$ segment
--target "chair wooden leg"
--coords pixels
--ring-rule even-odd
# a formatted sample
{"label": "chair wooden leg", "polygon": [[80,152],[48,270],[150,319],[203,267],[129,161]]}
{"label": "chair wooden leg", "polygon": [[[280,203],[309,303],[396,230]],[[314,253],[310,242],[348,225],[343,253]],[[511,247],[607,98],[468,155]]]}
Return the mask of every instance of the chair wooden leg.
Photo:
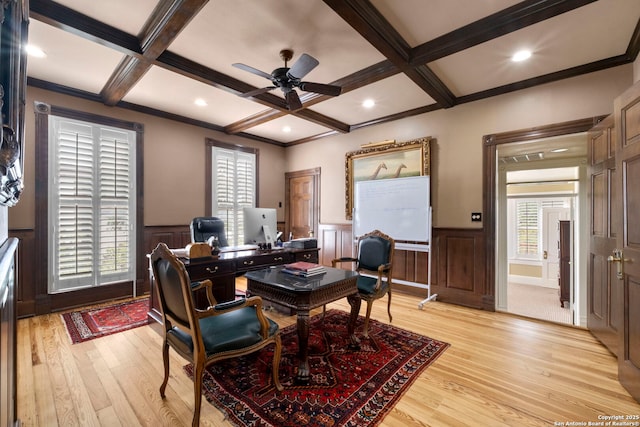
{"label": "chair wooden leg", "polygon": [[200,365],[194,365],[194,414],[192,423],[192,427],[199,427],[200,414],[201,410],[202,392],[202,387],[204,370],[204,366]]}
{"label": "chair wooden leg", "polygon": [[166,340],[163,343],[163,349],[162,349],[164,368],[164,378],[162,383],[160,387],[160,394],[162,398],[165,398],[165,392],[169,377],[169,345]]}
{"label": "chair wooden leg", "polygon": [[389,288],[388,295],[388,311],[389,321],[391,324],[392,320],[392,317],[390,309],[391,305],[391,291]]}
{"label": "chair wooden leg", "polygon": [[272,371],[273,375],[273,381],[275,386],[278,391],[282,391],[283,387],[280,382],[279,377],[279,367],[281,359],[281,353],[282,349],[281,338],[279,334],[275,338],[275,347],[274,351]]}
{"label": "chair wooden leg", "polygon": [[364,326],[364,336],[369,339],[368,330],[369,322],[372,306],[372,301],[368,299],[367,304],[367,308]]}

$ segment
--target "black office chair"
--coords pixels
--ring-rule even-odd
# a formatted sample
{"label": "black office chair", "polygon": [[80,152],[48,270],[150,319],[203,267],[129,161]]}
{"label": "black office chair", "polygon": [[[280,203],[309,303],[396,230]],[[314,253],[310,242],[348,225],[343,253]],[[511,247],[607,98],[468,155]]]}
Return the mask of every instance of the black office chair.
{"label": "black office chair", "polygon": [[195,217],[190,224],[191,240],[193,242],[207,242],[210,237],[214,236],[218,238],[219,246],[222,247],[228,246],[228,244],[225,233],[223,220],[216,217]]}
{"label": "black office chair", "polygon": [[368,338],[368,326],[373,302],[388,293],[388,310],[389,321],[392,322],[392,316],[390,311],[391,297],[392,265],[395,243],[391,237],[377,230],[375,230],[360,237],[357,245],[358,251],[357,258],[345,257],[332,260],[332,267],[336,267],[337,263],[348,262],[355,263],[355,270],[360,274],[357,280],[358,296],[367,303],[367,309],[364,327],[364,335]]}
{"label": "black office chair", "polygon": [[[151,255],[151,262],[162,314],[163,326],[163,339],[162,350],[164,366],[164,378],[160,388],[160,396],[165,399],[165,392],[169,377],[169,347],[173,348],[178,354],[194,365],[194,413],[192,425],[198,427],[201,407],[203,374],[206,368],[217,361],[244,355],[257,351],[271,344],[275,345],[271,370],[273,384],[278,391],[284,390],[278,378],[281,353],[281,341],[278,324],[265,316],[263,310],[262,300],[259,296],[217,304],[212,293],[212,281],[207,279],[199,282],[191,283],[188,273],[184,265],[164,243],[159,243]],[[210,306],[205,310],[195,309],[192,292],[201,289],[205,290]]]}

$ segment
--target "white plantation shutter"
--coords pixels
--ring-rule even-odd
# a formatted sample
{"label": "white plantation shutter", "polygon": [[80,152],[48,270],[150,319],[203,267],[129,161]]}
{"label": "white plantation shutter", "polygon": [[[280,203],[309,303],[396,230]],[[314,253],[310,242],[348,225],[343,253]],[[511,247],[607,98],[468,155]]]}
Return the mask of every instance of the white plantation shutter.
{"label": "white plantation shutter", "polygon": [[218,147],[212,147],[212,163],[213,167],[212,176],[212,187],[213,191],[212,204],[212,215],[221,218],[225,223],[225,232],[229,245],[238,245],[244,243],[243,207],[255,207],[256,155],[248,152]]}
{"label": "white plantation shutter", "polygon": [[134,217],[133,164],[135,141],[135,134],[130,131],[50,116],[50,171],[54,177],[49,188],[50,230],[54,230],[49,239],[52,271],[49,289],[52,293],[134,279]]}

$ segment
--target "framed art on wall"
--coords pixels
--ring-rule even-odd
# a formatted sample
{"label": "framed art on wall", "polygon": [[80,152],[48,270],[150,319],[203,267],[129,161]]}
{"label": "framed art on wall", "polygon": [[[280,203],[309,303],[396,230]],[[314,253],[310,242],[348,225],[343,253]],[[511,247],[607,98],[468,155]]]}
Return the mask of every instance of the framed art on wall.
{"label": "framed art on wall", "polygon": [[360,181],[399,178],[414,176],[430,175],[430,136],[405,142],[396,143],[396,142],[366,145],[362,149],[347,153],[345,159],[345,214],[347,219],[352,219],[353,199],[353,192],[355,183]]}

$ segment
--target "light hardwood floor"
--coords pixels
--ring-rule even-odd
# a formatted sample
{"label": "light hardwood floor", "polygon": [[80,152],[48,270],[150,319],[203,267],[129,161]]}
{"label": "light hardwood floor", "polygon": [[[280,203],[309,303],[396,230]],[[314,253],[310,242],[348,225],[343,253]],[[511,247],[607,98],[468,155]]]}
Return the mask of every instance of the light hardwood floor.
{"label": "light hardwood floor", "polygon": [[[422,298],[395,293],[393,297],[392,309],[394,325],[452,344],[434,363],[428,367],[384,420],[381,426],[552,426],[574,421],[597,422],[600,416],[640,414],[640,404],[633,400],[617,381],[616,359],[585,330],[521,318],[508,314],[479,311],[436,301],[427,303],[422,311],[416,307]],[[18,320],[18,415],[24,426],[187,426],[191,423],[193,399],[192,383],[182,371],[183,361],[172,351],[172,369],[165,400],[161,400],[158,389],[162,379],[161,338],[150,325],[81,344],[71,345],[58,313]],[[219,411],[203,400],[201,426],[230,426]],[[386,323],[386,301],[378,301],[374,306],[372,317]],[[269,316],[283,326],[294,324],[295,318],[268,311]],[[331,304],[328,308],[350,309],[345,300]]]}

